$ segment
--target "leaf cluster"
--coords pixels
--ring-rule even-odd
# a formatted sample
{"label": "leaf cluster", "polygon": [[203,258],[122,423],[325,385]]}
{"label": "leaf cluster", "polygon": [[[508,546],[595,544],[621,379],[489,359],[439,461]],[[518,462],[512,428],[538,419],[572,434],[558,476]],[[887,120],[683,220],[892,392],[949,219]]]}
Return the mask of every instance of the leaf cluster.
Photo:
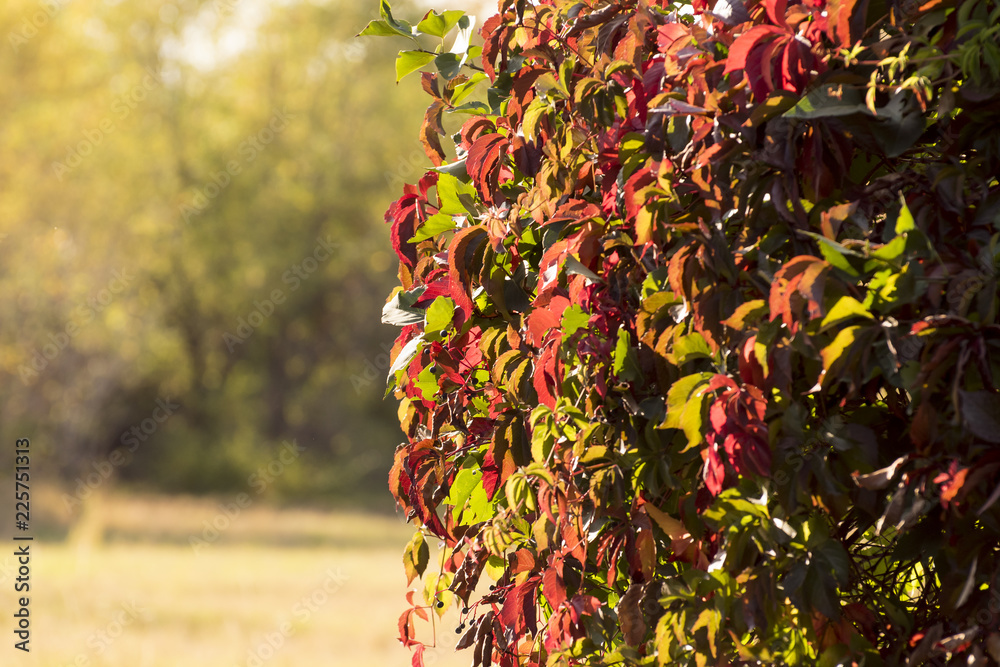
{"label": "leaf cluster", "polygon": [[[422,76],[433,101],[422,134],[433,167],[387,211],[402,284],[384,310],[385,321],[402,325],[391,378],[407,440],[397,451],[389,486],[412,521],[447,547],[437,574],[409,556],[406,568],[429,579],[424,602],[431,606],[445,589],[465,606],[461,648],[474,648],[475,665],[987,664],[1000,660],[1000,397],[994,379],[1000,369],[997,276],[1000,253],[1000,143],[996,3],[984,0],[932,0],[924,4],[848,0],[683,2],[624,0],[611,3],[505,0],[483,27],[481,63],[491,89],[452,140],[458,158],[445,165],[437,113],[462,112],[447,95],[458,75],[444,66]],[[401,620],[401,636],[419,665],[424,647]],[[496,582],[485,595],[477,585],[484,574]],[[412,599],[407,621],[423,607]]]}

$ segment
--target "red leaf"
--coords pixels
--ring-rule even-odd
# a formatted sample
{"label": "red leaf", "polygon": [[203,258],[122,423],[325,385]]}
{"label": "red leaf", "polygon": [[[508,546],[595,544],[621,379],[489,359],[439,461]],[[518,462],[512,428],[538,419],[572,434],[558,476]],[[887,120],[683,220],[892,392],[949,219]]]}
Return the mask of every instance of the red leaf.
{"label": "red leaf", "polygon": [[511,561],[511,565],[509,571],[512,576],[523,572],[529,572],[535,569],[536,563],[535,556],[531,549],[523,548],[510,555]]}
{"label": "red leaf", "polygon": [[799,283],[802,281],[803,273],[816,263],[825,264],[825,262],[819,258],[811,256],[798,256],[785,263],[780,270],[776,273],[772,282],[769,298],[770,317],[771,321],[782,318],[785,324],[791,328],[795,317],[792,311],[792,297],[798,294]]}
{"label": "red leaf", "polygon": [[414,307],[427,307],[439,296],[450,296],[450,286],[447,280],[443,278],[431,281],[429,278],[425,281],[427,287],[420,295],[414,303]]}
{"label": "red leaf", "polygon": [[737,70],[746,69],[747,59],[751,51],[764,40],[784,33],[774,26],[758,25],[745,32],[737,38],[730,48],[724,72],[726,74]]}
{"label": "red leaf", "polygon": [[527,339],[530,344],[537,348],[541,348],[545,343],[550,332],[554,332],[559,333],[560,327],[560,317],[548,308],[537,308],[528,315],[527,322]]}
{"label": "red leaf", "polygon": [[661,53],[667,51],[676,40],[691,36],[690,29],[684,23],[670,23],[663,25],[657,27],[657,45]]}
{"label": "red leaf", "polygon": [[494,122],[487,118],[482,116],[475,116],[464,123],[460,131],[461,141],[461,147],[467,150],[482,134],[493,133],[497,130]]}
{"label": "red leaf", "polygon": [[542,576],[542,587],[543,593],[550,604],[553,610],[558,610],[567,599],[567,591],[562,574],[563,562],[561,558],[552,557],[550,563],[550,567],[545,570]]}
{"label": "red leaf", "polygon": [[441,145],[440,136],[445,134],[441,124],[441,118],[445,105],[439,100],[435,100],[426,111],[423,123],[420,129],[419,137],[425,153],[435,166],[441,166],[447,157]]}
{"label": "red leaf", "polygon": [[765,9],[772,23],[778,26],[788,27],[785,19],[787,8],[787,0],[765,0]]}
{"label": "red leaf", "polygon": [[429,95],[436,100],[441,100],[441,96],[438,85],[438,77],[436,74],[428,72],[423,72],[421,75],[421,84],[424,91]]}
{"label": "red leaf", "polygon": [[558,381],[556,368],[557,364],[556,354],[559,348],[553,344],[544,349],[535,362],[534,374],[532,380],[540,401],[540,402],[555,410],[556,398],[552,391],[558,387]]}
{"label": "red leaf", "polygon": [[944,472],[936,476],[933,481],[937,484],[941,484],[940,496],[942,505],[947,508],[962,488],[965,483],[970,468],[963,468],[959,469],[957,461],[952,461],[947,472]]}
{"label": "red leaf", "polygon": [[414,624],[411,616],[415,610],[411,608],[403,612],[398,621],[399,636],[399,640],[406,648],[420,643],[414,640]]}
{"label": "red leaf", "polygon": [[400,261],[410,267],[416,266],[416,247],[408,242],[414,235],[417,222],[417,195],[407,194],[392,204],[385,215],[385,221],[391,224],[391,243]]}
{"label": "red leaf", "polygon": [[778,50],[782,48],[788,41],[788,37],[782,36],[766,45],[761,50],[754,55],[759,56],[761,64],[761,74],[768,93],[773,92],[777,87],[774,80],[774,59]]}
{"label": "red leaf", "polygon": [[[713,441],[707,449],[703,450],[702,454],[705,460],[704,475],[706,486],[713,496],[717,495],[722,491],[725,475],[725,470],[723,462],[719,453],[717,445]],[[712,441],[712,435],[708,438]]]}
{"label": "red leaf", "polygon": [[449,280],[451,295],[457,306],[465,312],[468,317],[474,313],[474,305],[471,297],[472,287],[468,262],[470,254],[474,254],[476,247],[487,242],[488,238],[488,232],[483,226],[479,225],[458,231],[452,240],[448,250]]}
{"label": "red leaf", "polygon": [[726,402],[723,400],[715,400],[710,407],[710,422],[714,431],[720,434],[725,434],[729,420],[726,410]]}
{"label": "red leaf", "polygon": [[809,320],[823,316],[823,310],[822,306],[825,287],[825,279],[830,267],[824,260],[812,264],[803,273],[797,289],[800,295],[806,300]]}
{"label": "red leaf", "polygon": [[507,594],[499,616],[499,621],[504,628],[511,628],[515,630],[515,634],[519,634],[524,628],[531,628],[537,623],[535,606],[538,584],[540,580],[539,576],[529,577],[524,583],[514,587]]}
{"label": "red leaf", "polygon": [[473,142],[468,151],[466,166],[468,172],[482,199],[487,202],[495,202],[500,196],[498,191],[501,163],[501,158],[509,146],[508,140],[500,134],[488,134],[480,137]]}
{"label": "red leaf", "polygon": [[801,46],[797,40],[791,40],[785,47],[782,55],[781,64],[781,89],[795,93],[800,92],[801,88],[801,82],[803,78],[802,63],[799,51]]}
{"label": "red leaf", "polygon": [[506,64],[506,54],[503,44],[503,38],[508,30],[504,25],[504,17],[498,13],[490,17],[484,24],[480,34],[484,41],[481,59],[484,70],[491,80],[496,80],[495,68],[499,66],[502,71]]}
{"label": "red leaf", "polygon": [[851,33],[851,20],[857,0],[828,0],[827,5],[829,27],[828,34],[832,40],[844,48],[849,48],[855,42]]}
{"label": "red leaf", "polygon": [[656,183],[656,177],[649,168],[643,168],[638,170],[629,178],[625,184],[624,195],[624,202],[628,218],[634,219],[641,208],[645,205],[647,197],[643,191],[646,187]]}
{"label": "red leaf", "polygon": [[755,350],[756,340],[756,335],[749,338],[745,343],[740,353],[738,366],[740,376],[744,383],[763,388],[766,386],[766,377],[762,366],[757,358]]}

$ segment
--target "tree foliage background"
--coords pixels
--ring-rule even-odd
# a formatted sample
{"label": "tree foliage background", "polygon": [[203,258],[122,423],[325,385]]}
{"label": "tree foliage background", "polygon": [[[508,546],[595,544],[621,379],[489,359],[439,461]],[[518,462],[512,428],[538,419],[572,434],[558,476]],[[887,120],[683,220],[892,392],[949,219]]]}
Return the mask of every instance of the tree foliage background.
{"label": "tree foliage background", "polygon": [[[128,459],[113,474],[137,485],[174,491],[244,491],[249,475],[288,439],[305,446],[304,464],[291,467],[270,489],[281,497],[354,496],[385,476],[396,431],[392,406],[381,401],[389,334],[377,325],[378,298],[388,288],[392,262],[380,209],[388,191],[412,173],[421,149],[412,136],[419,122],[399,122],[419,92],[412,86],[384,96],[381,81],[391,76],[391,46],[352,39],[371,14],[358,3],[216,1],[133,2],[11,0],[0,7],[0,100],[4,120],[0,135],[0,263],[0,436],[6,441],[28,436],[33,440],[40,479],[63,477],[71,497],[80,500],[79,480],[99,479],[110,454],[119,449]],[[176,406],[165,420],[157,401]],[[369,494],[370,502],[388,505],[386,496]]]}
{"label": "tree foliage background", "polygon": [[[454,604],[462,607],[459,647],[473,650],[473,665],[986,664],[1000,662],[1000,424],[998,307],[1000,8],[991,0],[930,0],[924,3],[841,0],[531,2],[504,0],[482,29],[483,47],[467,46],[462,12],[425,15],[418,24],[401,21],[386,1],[365,33],[410,39],[397,59],[397,77],[419,69],[430,100],[420,134],[432,167],[388,211],[401,282],[383,310],[384,321],[403,327],[394,351],[395,388],[407,441],[398,448],[389,486],[418,529],[403,555],[407,574],[426,582],[399,620],[400,638],[423,664],[416,624]],[[441,563],[429,564],[428,537],[446,546]]]}

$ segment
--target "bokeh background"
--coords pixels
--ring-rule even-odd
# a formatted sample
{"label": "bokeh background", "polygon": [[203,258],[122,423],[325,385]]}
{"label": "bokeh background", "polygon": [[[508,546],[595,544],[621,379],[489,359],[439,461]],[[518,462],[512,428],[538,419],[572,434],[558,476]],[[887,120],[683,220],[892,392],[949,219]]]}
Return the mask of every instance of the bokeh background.
{"label": "bokeh background", "polygon": [[[6,0],[0,7],[0,443],[3,541],[14,531],[13,449],[17,437],[31,440],[32,653],[0,645],[0,665],[406,665],[410,654],[396,642],[396,619],[405,606],[401,552],[413,531],[395,512],[385,479],[399,433],[393,400],[384,396],[393,330],[378,323],[381,306],[395,282],[395,264],[382,215],[389,202],[428,165],[416,137],[425,104],[417,76],[395,85],[393,59],[406,40],[353,37],[378,13],[378,0]],[[0,556],[1,633],[10,636],[15,571],[13,555]],[[468,664],[450,653],[456,624],[446,616],[436,627],[441,650],[428,652],[428,664]],[[485,20],[492,3],[450,0],[436,9],[462,9]],[[418,21],[428,2],[393,2],[395,15]]]}

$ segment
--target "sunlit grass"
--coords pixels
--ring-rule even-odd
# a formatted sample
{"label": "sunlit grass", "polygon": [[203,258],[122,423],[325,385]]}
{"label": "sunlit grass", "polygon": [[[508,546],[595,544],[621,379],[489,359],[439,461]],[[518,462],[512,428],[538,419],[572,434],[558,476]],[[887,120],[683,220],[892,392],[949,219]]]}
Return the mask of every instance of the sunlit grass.
{"label": "sunlit grass", "polygon": [[[215,541],[195,552],[185,537],[202,530],[204,520],[217,515],[216,502],[113,496],[104,502],[105,533],[112,535],[107,543],[33,542],[31,582],[32,653],[15,663],[47,666],[92,665],[143,667],[267,665],[410,665],[409,652],[396,641],[396,621],[405,606],[405,582],[400,557],[412,529],[391,517],[258,507],[247,507]],[[14,609],[13,578],[0,557],[3,610]],[[465,666],[472,656],[434,650],[428,664]],[[448,620],[438,631],[443,644],[454,646],[454,621]]]}

